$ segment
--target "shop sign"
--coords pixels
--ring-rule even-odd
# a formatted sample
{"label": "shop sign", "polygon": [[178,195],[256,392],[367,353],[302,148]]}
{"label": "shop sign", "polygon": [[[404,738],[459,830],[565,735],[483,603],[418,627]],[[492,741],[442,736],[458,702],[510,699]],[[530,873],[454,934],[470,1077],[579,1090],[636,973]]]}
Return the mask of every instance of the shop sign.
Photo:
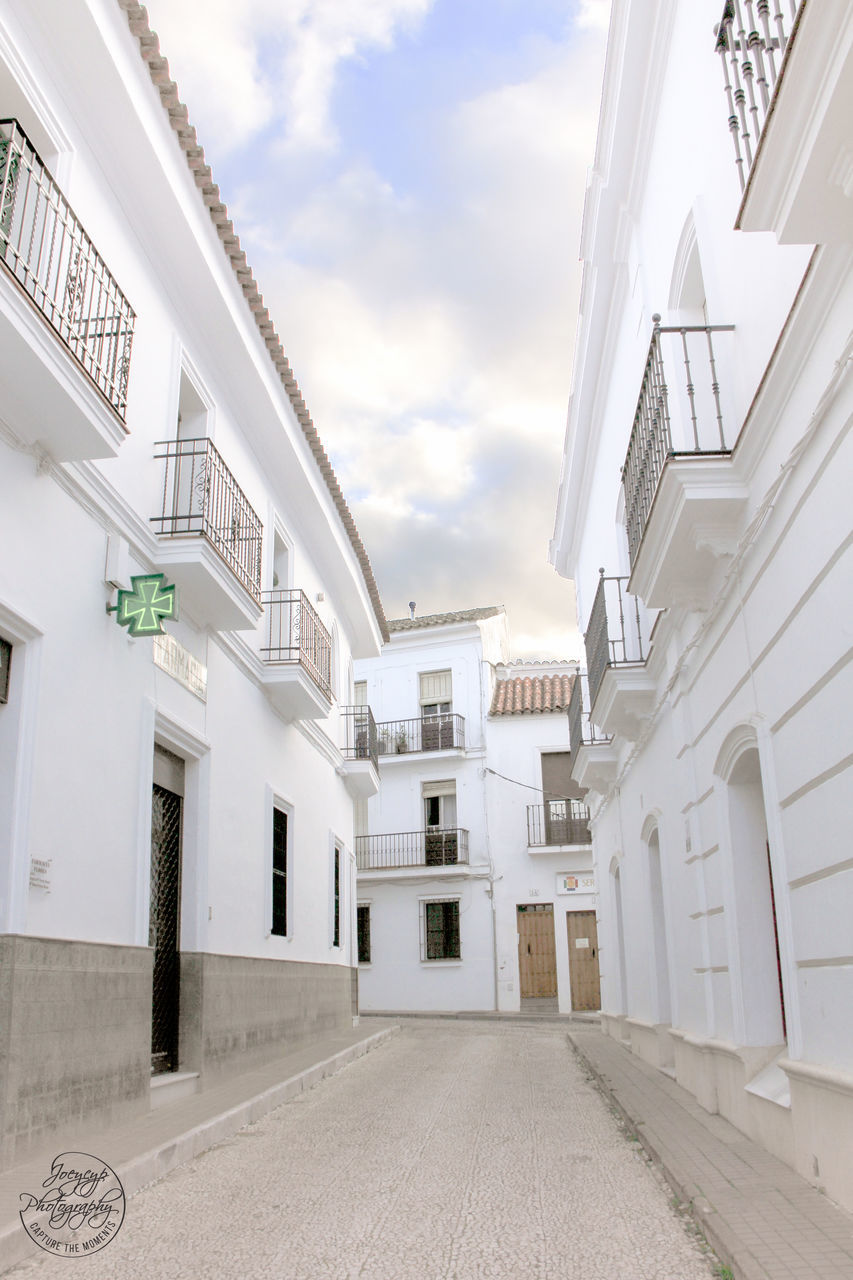
{"label": "shop sign", "polygon": [[171,635],[164,633],[153,638],[153,661],[161,669],[195,695],[205,702],[207,693],[207,667],[192,654]]}
{"label": "shop sign", "polygon": [[126,626],[131,637],[163,635],[163,619],[178,620],[177,590],[175,586],[166,584],[165,574],[159,574],[137,575],[131,577],[132,590],[118,589],[118,605],[106,605],[108,613],[116,613],[116,620],[120,626]]}

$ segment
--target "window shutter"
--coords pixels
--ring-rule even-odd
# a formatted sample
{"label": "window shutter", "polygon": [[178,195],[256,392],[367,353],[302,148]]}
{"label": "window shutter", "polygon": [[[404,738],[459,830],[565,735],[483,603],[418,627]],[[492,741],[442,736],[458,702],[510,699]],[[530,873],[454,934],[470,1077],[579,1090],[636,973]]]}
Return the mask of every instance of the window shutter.
{"label": "window shutter", "polygon": [[445,671],[420,674],[420,704],[428,704],[452,701],[452,684],[451,671]]}

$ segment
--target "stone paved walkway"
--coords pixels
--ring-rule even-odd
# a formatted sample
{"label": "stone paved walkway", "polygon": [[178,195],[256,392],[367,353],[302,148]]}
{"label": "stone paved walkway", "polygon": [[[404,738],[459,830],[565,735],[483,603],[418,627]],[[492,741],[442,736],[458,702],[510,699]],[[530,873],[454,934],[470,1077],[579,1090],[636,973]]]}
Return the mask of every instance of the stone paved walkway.
{"label": "stone paved walkway", "polygon": [[833,1203],[791,1169],[750,1140],[721,1116],[708,1114],[690,1094],[664,1074],[632,1055],[626,1047],[591,1027],[572,1026],[571,1040],[649,1154],[661,1165],[681,1200],[690,1204],[694,1218],[736,1280],[853,1280],[853,1216]]}
{"label": "stone paved walkway", "polygon": [[412,1019],[373,1052],[132,1197],[120,1235],[102,1251],[85,1260],[41,1257],[8,1273],[16,1278],[73,1280],[159,1280],[174,1277],[297,1280],[660,1280],[709,1280],[713,1265],[671,1206],[669,1190],[637,1145],[628,1140],[568,1045],[566,1026]]}

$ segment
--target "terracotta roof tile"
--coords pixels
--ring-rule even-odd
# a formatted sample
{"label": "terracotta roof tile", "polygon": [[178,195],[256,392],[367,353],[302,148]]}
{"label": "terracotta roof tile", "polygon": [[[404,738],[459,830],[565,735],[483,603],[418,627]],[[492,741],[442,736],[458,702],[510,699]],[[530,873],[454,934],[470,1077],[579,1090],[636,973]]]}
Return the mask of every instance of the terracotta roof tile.
{"label": "terracotta roof tile", "polygon": [[399,632],[434,626],[480,620],[499,615],[505,611],[503,605],[498,605],[437,614],[418,616],[414,618],[390,619],[387,624],[390,632]]}
{"label": "terracotta roof tile", "polygon": [[489,712],[490,716],[567,712],[575,676],[566,674],[554,675],[518,676],[505,679],[499,679],[496,683]]}

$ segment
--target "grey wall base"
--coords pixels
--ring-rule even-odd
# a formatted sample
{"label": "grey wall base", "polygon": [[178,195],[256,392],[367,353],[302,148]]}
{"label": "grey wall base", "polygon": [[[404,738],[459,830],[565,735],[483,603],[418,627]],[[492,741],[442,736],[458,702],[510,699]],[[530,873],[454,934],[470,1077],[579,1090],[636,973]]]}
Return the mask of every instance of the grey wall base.
{"label": "grey wall base", "polygon": [[[150,1104],[151,1003],[153,952],[146,947],[130,947],[0,934],[0,1168],[8,1168],[51,1148],[55,1155],[65,1144],[148,1111]],[[180,1069],[199,1071],[204,1083],[251,1067],[337,1031],[352,1029],[357,993],[351,967],[197,953],[181,953]]]}
{"label": "grey wall base", "polygon": [[0,934],[0,1167],[8,1167],[89,1126],[104,1127],[145,1111],[149,1107],[152,952],[148,949]]}
{"label": "grey wall base", "polygon": [[291,1049],[302,1047],[317,1037],[352,1028],[352,1019],[358,1009],[353,1007],[352,969],[344,966],[185,952],[181,954],[180,1069],[199,1071],[204,1078],[240,1071]]}

